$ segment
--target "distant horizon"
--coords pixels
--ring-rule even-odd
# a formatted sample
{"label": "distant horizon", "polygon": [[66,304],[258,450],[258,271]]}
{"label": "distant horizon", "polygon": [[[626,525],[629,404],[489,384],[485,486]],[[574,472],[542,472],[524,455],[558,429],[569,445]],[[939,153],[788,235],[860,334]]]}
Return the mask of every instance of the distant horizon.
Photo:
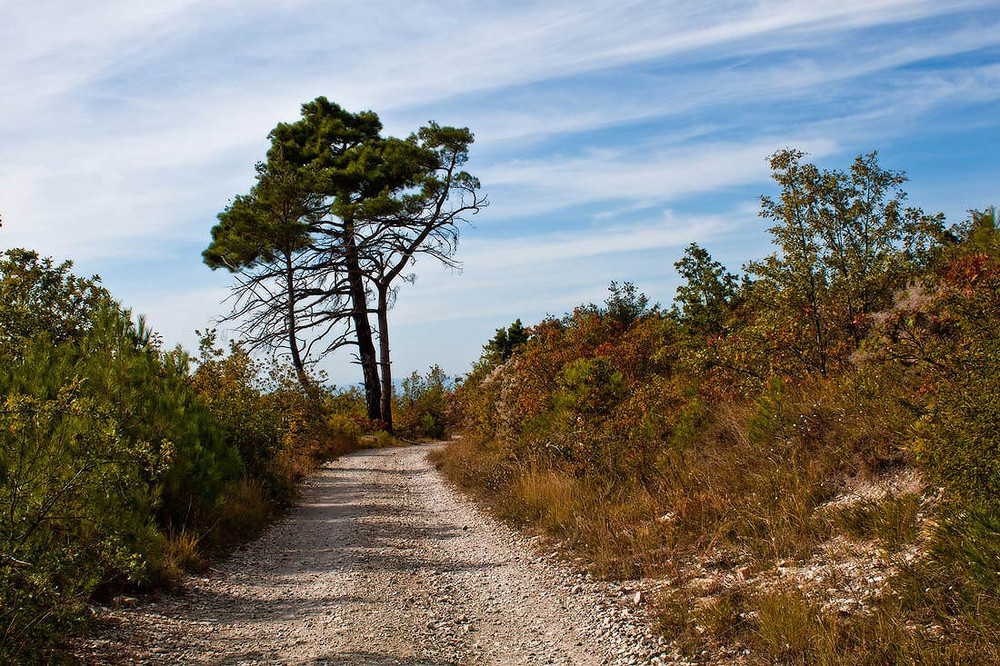
{"label": "distant horizon", "polygon": [[[391,135],[405,136],[429,120],[470,128],[476,136],[468,169],[480,178],[492,205],[460,231],[460,272],[418,262],[416,283],[403,285],[392,313],[394,375],[400,378],[438,363],[450,377],[465,374],[495,330],[520,318],[526,326],[584,303],[604,301],[610,281],[631,281],[652,300],[669,306],[678,281],[672,266],[689,242],[699,242],[732,271],[770,251],[764,222],[757,218],[757,196],[774,192],[765,158],[782,147],[799,147],[823,167],[846,168],[855,155],[878,149],[882,167],[908,172],[909,203],[960,222],[966,210],[1000,204],[1000,116],[1000,8],[994,0],[965,0],[944,5],[926,0],[676,3],[468,3],[442,8],[392,2],[338,9],[312,0],[279,7],[272,3],[174,0],[150,6],[111,0],[99,3],[16,3],[0,31],[0,248],[25,247],[74,264],[77,275],[99,274],[111,293],[163,335],[165,345],[197,350],[196,331],[224,313],[229,274],[210,271],[200,260],[216,215],[232,197],[249,189],[271,127],[297,118],[301,104],[321,95],[354,111],[375,110]],[[337,386],[357,386],[361,373],[342,351],[320,364]]]}

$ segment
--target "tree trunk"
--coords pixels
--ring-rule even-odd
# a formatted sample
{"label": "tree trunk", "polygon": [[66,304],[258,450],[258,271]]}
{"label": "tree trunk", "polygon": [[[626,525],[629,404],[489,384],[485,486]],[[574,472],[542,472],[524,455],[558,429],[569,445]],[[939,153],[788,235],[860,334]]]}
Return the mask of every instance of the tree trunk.
{"label": "tree trunk", "polygon": [[389,434],[393,433],[392,404],[393,387],[392,382],[387,309],[388,309],[388,285],[381,282],[378,286],[378,302],[377,311],[380,346],[380,361],[382,380],[381,410],[382,420]]}
{"label": "tree trunk", "polygon": [[287,305],[286,322],[286,329],[288,336],[288,341],[292,362],[299,382],[305,389],[309,389],[311,384],[305,371],[296,336],[295,293],[292,262],[290,253],[284,252],[285,264],[286,290]]}
{"label": "tree trunk", "polygon": [[382,420],[381,405],[381,392],[376,354],[370,322],[368,318],[367,298],[354,235],[354,223],[345,220],[344,237],[345,260],[352,304],[352,316],[357,339],[359,360],[362,367],[365,389],[366,404],[369,419],[378,423]]}

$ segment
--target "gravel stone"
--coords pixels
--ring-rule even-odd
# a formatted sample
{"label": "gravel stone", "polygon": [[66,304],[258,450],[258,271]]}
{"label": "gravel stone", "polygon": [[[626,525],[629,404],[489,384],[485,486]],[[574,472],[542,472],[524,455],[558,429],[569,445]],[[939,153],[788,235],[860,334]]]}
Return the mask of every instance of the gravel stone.
{"label": "gravel stone", "polygon": [[668,663],[666,645],[652,633],[642,599],[640,580],[629,584],[636,594],[622,597],[622,586],[598,581],[558,559],[538,551],[541,545],[488,516],[446,483],[426,458],[427,451],[439,444],[361,451],[327,463],[305,482],[300,504],[259,538],[216,567],[207,578],[186,578],[180,591],[151,600],[123,603],[117,609],[95,608],[105,627],[72,646],[76,657],[91,664],[425,664],[599,664]]}

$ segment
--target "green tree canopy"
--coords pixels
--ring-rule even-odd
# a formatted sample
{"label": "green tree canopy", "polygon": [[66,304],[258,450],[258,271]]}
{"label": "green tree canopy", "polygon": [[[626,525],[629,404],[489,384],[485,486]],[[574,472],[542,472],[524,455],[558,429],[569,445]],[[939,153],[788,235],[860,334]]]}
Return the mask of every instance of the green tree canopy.
{"label": "green tree canopy", "polygon": [[[242,330],[250,343],[289,348],[295,366],[301,369],[313,344],[324,339],[320,354],[352,344],[362,369],[369,418],[391,427],[392,389],[387,312],[394,299],[400,278],[409,279],[406,269],[420,253],[452,266],[458,236],[457,223],[487,204],[478,193],[479,181],[462,169],[474,136],[467,128],[444,127],[432,122],[405,139],[383,136],[379,117],[371,111],[353,113],[321,97],[303,105],[299,121],[278,124],[269,135],[271,143],[266,162],[258,167],[258,180],[249,195],[237,197],[220,216],[204,260],[212,267],[226,266],[237,273],[233,317],[243,320]],[[377,315],[378,353],[370,315]]]}
{"label": "green tree canopy", "polygon": [[612,293],[605,301],[603,313],[622,326],[627,327],[656,310],[659,307],[655,305],[651,307],[647,296],[638,290],[634,283],[628,281],[621,283],[613,280],[607,290]]}
{"label": "green tree canopy", "polygon": [[685,250],[684,256],[673,265],[685,282],[678,286],[675,299],[676,315],[691,333],[703,335],[719,334],[723,329],[724,322],[737,301],[738,285],[737,277],[727,271],[723,265],[712,258],[709,252],[695,243],[691,243]]}
{"label": "green tree canopy", "polygon": [[819,169],[816,165],[802,162],[803,152],[787,148],[769,157],[773,175],[781,190],[777,198],[762,196],[760,216],[772,222],[768,230],[778,251],[759,261],[748,263],[747,270],[754,279],[755,307],[762,313],[761,324],[780,333],[773,340],[775,353],[783,353],[807,369],[824,374],[858,348],[872,325],[871,314],[890,305],[892,296],[914,273],[916,266],[907,248],[927,245],[927,239],[940,225],[940,216],[927,216],[918,208],[904,208],[906,174],[881,168],[875,152],[857,156],[848,171]]}
{"label": "green tree canopy", "polygon": [[0,358],[11,358],[26,341],[43,334],[55,345],[78,337],[90,328],[92,313],[111,303],[111,297],[101,285],[99,277],[83,278],[71,274],[72,262],[54,263],[50,257],[41,258],[35,251],[18,248],[4,251],[0,258]]}
{"label": "green tree canopy", "polygon": [[484,347],[484,353],[494,363],[503,363],[510,359],[516,350],[530,339],[530,333],[523,325],[520,319],[518,319],[506,328],[497,328],[494,336]]}

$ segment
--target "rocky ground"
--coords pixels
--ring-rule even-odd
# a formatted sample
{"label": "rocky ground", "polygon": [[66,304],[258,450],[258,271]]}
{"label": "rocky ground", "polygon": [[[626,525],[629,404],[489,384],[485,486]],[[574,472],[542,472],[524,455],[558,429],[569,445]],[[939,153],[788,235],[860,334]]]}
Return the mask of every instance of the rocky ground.
{"label": "rocky ground", "polygon": [[665,645],[650,631],[641,583],[615,584],[591,580],[533,542],[478,510],[469,500],[447,485],[426,458],[429,446],[360,451],[324,465],[305,485],[299,506],[257,540],[203,576],[186,580],[180,591],[126,608],[101,610],[106,627],[75,646],[78,657],[89,663],[365,664],[643,664],[668,662]]}

